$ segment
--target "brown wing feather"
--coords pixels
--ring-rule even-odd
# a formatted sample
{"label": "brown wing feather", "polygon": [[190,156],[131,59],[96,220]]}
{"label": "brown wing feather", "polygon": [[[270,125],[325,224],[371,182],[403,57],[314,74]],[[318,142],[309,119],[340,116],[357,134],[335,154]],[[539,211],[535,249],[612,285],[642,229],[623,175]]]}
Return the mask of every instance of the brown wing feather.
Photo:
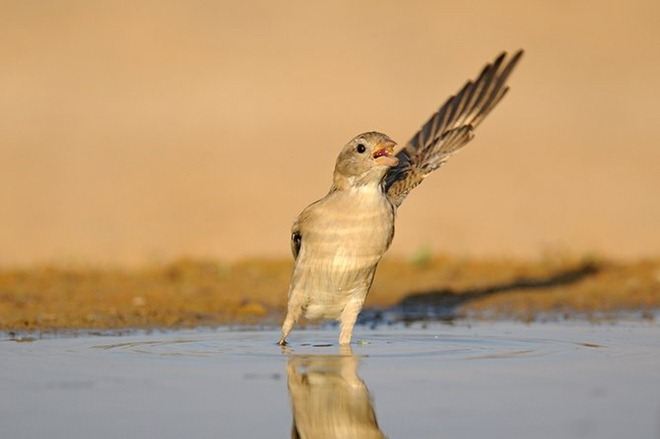
{"label": "brown wing feather", "polygon": [[507,93],[506,81],[522,56],[523,51],[519,50],[508,60],[505,51],[491,63],[485,66],[476,80],[467,82],[457,94],[449,98],[440,108],[421,128],[398,154],[399,164],[388,171],[384,181],[386,193],[395,206],[399,206],[410,190],[422,182],[428,174],[442,165],[449,157],[472,139],[476,128]]}

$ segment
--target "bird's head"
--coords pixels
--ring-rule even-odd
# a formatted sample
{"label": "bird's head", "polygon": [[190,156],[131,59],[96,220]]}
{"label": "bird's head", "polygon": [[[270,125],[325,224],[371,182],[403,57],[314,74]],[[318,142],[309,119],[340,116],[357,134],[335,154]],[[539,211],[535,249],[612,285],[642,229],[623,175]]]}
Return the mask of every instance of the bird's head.
{"label": "bird's head", "polygon": [[365,185],[370,184],[379,184],[389,168],[397,165],[398,161],[394,153],[395,142],[386,135],[378,132],[368,132],[359,135],[352,139],[342,150],[337,159],[334,178],[336,186],[340,187]]}

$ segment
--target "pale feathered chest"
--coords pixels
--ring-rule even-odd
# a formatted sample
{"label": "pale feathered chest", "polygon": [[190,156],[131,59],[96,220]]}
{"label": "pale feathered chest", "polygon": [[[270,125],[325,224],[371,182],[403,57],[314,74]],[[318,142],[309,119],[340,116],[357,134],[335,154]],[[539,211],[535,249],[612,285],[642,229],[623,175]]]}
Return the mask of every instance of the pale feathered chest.
{"label": "pale feathered chest", "polygon": [[367,260],[375,258],[379,259],[390,245],[394,231],[395,210],[378,187],[366,187],[334,192],[305,210],[301,215],[299,222],[303,238],[303,252],[309,255],[310,251],[316,257],[334,258],[340,255],[347,257]]}
{"label": "pale feathered chest", "polygon": [[390,244],[394,233],[395,210],[378,188],[371,190],[366,188],[332,193],[305,209],[297,221],[302,238],[302,243],[292,279],[291,293],[295,300],[300,300],[308,318],[337,318],[348,301],[354,299],[363,302],[373,278],[378,263]]}

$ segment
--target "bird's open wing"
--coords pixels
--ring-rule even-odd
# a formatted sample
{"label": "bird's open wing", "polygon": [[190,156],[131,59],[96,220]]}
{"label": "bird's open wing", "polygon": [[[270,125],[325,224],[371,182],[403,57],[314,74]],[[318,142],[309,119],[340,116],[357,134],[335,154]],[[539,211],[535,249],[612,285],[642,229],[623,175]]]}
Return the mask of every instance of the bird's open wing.
{"label": "bird's open wing", "polygon": [[400,163],[389,170],[384,180],[384,188],[390,200],[395,206],[399,206],[410,191],[416,186],[430,173],[442,165],[449,157],[472,139],[476,128],[505,95],[509,88],[505,83],[524,52],[520,50],[508,59],[505,51],[491,63],[486,65],[476,80],[467,82],[455,96],[451,96],[413,137],[397,155]]}

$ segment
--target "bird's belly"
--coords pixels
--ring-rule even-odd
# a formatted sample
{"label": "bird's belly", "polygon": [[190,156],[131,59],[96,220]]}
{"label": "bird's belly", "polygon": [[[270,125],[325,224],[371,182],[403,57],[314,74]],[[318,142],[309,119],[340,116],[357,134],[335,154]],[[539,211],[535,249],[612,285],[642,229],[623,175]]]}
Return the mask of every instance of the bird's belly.
{"label": "bird's belly", "polygon": [[306,298],[305,315],[311,319],[333,319],[338,318],[348,302],[352,300],[364,301],[373,278],[376,267],[391,241],[393,222],[387,214],[371,210],[369,216],[355,215],[341,219],[335,218],[331,221],[320,221],[308,229],[304,238],[303,249],[297,262],[296,271],[299,277],[296,283],[304,292]]}
{"label": "bird's belly", "polygon": [[343,257],[317,261],[309,272],[304,273],[301,285],[304,289],[306,299],[305,314],[308,319],[317,319],[321,318],[330,319],[338,318],[348,302],[352,300],[364,301],[371,283],[379,259],[373,258],[370,264],[366,264],[363,258],[359,264],[352,264]]}

